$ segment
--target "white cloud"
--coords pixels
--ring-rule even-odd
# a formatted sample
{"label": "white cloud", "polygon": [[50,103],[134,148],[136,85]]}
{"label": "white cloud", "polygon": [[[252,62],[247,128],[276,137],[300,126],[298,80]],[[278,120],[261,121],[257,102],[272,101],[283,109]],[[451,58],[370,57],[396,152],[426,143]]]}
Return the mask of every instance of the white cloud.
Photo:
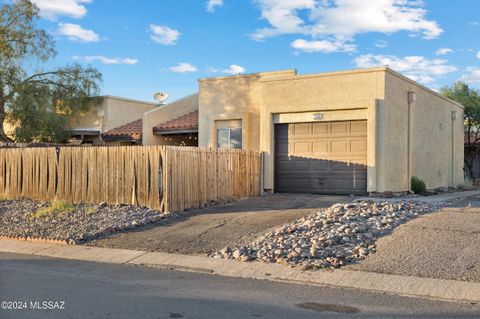
{"label": "white cloud", "polygon": [[60,23],[58,30],[59,34],[65,36],[69,39],[73,41],[88,42],[96,42],[100,41],[100,36],[92,30],[84,29],[79,25],[77,24],[64,23]]}
{"label": "white cloud", "polygon": [[150,26],[151,35],[150,38],[155,42],[159,44],[166,45],[175,45],[177,42],[181,34],[179,31],[166,26],[163,26],[152,24]]}
{"label": "white cloud", "polygon": [[47,19],[54,20],[60,16],[67,16],[73,18],[81,18],[85,16],[87,12],[87,10],[84,5],[92,2],[92,0],[30,0],[39,8],[41,16]]}
{"label": "white cloud", "polygon": [[440,48],[434,53],[437,55],[445,55],[453,52],[453,50],[449,48]]}
{"label": "white cloud", "polygon": [[234,64],[230,65],[228,69],[221,69],[213,67],[208,67],[206,71],[206,73],[212,74],[217,73],[223,73],[227,74],[236,75],[240,74],[245,73],[246,69],[244,67],[237,65]]}
{"label": "white cloud", "polygon": [[479,52],[477,52],[476,56],[479,60],[480,58],[480,50]]}
{"label": "white cloud", "polygon": [[468,73],[463,76],[462,75],[462,80],[468,83],[479,83],[480,85],[480,68],[476,67],[471,67],[467,68],[467,70]]}
{"label": "white cloud", "polygon": [[198,71],[197,67],[189,63],[183,62],[181,63],[179,63],[175,66],[170,67],[169,70],[173,72],[180,73],[185,73],[196,72]]}
{"label": "white cloud", "polygon": [[214,12],[216,8],[222,6],[223,4],[223,0],[208,0],[207,5],[207,11],[210,12]]}
{"label": "white cloud", "polygon": [[270,28],[259,29],[251,36],[256,40],[262,40],[269,37],[285,34],[294,34],[298,33],[302,34],[306,34],[307,28],[303,19],[298,16],[298,12],[301,10],[313,10],[316,5],[316,0],[298,0],[294,1],[282,0],[255,0],[260,7],[262,18],[268,21],[271,26]]}
{"label": "white cloud", "polygon": [[255,40],[263,40],[270,37],[286,34],[300,34],[311,37],[316,41],[334,38],[338,41],[352,40],[358,34],[375,32],[389,34],[401,31],[406,31],[422,34],[423,38],[430,39],[438,37],[443,31],[435,21],[426,19],[427,11],[422,8],[423,2],[419,0],[317,0],[255,0],[261,11],[261,17],[269,22],[269,27],[257,29],[251,37]]}
{"label": "white cloud", "polygon": [[387,66],[418,82],[426,84],[430,84],[435,82],[435,77],[458,71],[455,66],[448,64],[448,61],[444,59],[428,59],[422,56],[406,56],[402,58],[389,55],[380,55],[366,54],[360,56],[355,59],[355,62],[358,67],[365,68],[379,66]]}
{"label": "white cloud", "polygon": [[247,70],[243,67],[238,65],[232,64],[229,68],[221,71],[223,73],[231,74],[234,75],[243,73]]}
{"label": "white cloud", "polygon": [[219,73],[220,71],[220,70],[214,67],[208,67],[206,71],[206,73],[212,74],[215,73]]}
{"label": "white cloud", "polygon": [[293,48],[307,52],[322,52],[326,53],[339,52],[352,52],[356,50],[356,46],[352,44],[345,43],[345,41],[333,40],[334,41],[328,40],[319,40],[309,41],[301,39],[297,39],[290,44]]}
{"label": "white cloud", "polygon": [[133,65],[138,63],[138,59],[126,58],[111,58],[103,56],[86,56],[82,57],[78,56],[73,56],[72,59],[89,63],[94,62],[99,62],[103,64],[112,65],[116,64]]}
{"label": "white cloud", "polygon": [[381,41],[378,41],[374,44],[375,46],[380,48],[384,48],[388,47],[388,45],[387,41],[383,40],[379,40]]}

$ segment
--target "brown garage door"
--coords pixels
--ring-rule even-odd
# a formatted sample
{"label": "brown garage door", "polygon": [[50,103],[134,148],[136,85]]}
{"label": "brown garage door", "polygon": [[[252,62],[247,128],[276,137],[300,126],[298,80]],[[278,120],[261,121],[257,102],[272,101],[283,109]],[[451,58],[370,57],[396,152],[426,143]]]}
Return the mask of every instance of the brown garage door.
{"label": "brown garage door", "polygon": [[367,133],[366,121],[340,121],[338,122],[326,122],[283,124],[275,124],[275,191],[281,192],[328,194],[365,194],[367,187],[367,171],[366,167],[367,149],[366,145]]}

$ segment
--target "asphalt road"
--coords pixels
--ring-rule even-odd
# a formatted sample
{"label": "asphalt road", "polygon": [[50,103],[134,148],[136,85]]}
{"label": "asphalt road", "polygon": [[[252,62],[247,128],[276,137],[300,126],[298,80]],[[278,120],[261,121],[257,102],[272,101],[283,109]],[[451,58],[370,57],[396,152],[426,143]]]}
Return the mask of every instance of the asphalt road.
{"label": "asphalt road", "polygon": [[43,307],[43,301],[57,302],[58,307],[64,300],[64,309],[40,310],[0,310],[0,318],[425,318],[478,318],[480,314],[480,305],[463,304],[389,295],[326,287],[315,287],[254,280],[227,278],[205,274],[180,272],[133,266],[105,264],[1,253],[0,258],[0,300],[5,301],[16,301],[27,302],[27,308],[34,306],[36,301]]}

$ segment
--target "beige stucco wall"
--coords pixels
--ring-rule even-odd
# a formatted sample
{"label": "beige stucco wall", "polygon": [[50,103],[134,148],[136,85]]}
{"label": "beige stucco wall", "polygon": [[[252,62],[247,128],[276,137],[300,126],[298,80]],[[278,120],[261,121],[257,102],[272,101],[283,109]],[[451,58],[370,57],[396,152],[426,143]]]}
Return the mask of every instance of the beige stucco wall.
{"label": "beige stucco wall", "polygon": [[[455,187],[464,182],[463,177],[463,108],[456,103],[432,91],[393,71],[389,70],[386,74],[386,85],[385,116],[381,122],[383,133],[379,141],[379,152],[378,156],[382,165],[379,169],[379,190],[403,191],[410,188],[410,176],[416,176],[425,181],[428,189],[451,186]],[[411,104],[411,123],[409,127],[408,106],[408,91],[415,92],[416,101]],[[410,126],[411,147],[407,146]],[[452,112],[456,112],[456,119],[452,121]]]}
{"label": "beige stucco wall", "polygon": [[[112,96],[104,96],[99,98],[99,104],[92,105],[88,113],[71,119],[69,124],[71,129],[80,130],[100,131],[102,133],[117,127],[138,119],[142,117],[144,113],[153,109],[157,106],[153,103],[150,103]],[[99,116],[99,112],[103,110],[103,118]]]}
{"label": "beige stucco wall", "polygon": [[[274,186],[274,124],[279,123],[290,123],[313,122],[315,113],[322,112],[324,117],[322,121],[367,120],[367,168],[368,174],[367,191],[372,192],[392,191],[397,192],[409,191],[410,185],[410,176],[417,176],[425,180],[428,188],[457,185],[463,182],[463,109],[457,104],[385,67],[317,74],[297,75],[293,71],[278,72],[269,76],[265,73],[199,80],[199,146],[215,147],[217,120],[242,120],[244,148],[264,151],[264,189],[272,190]],[[417,100],[411,107],[411,124],[409,129],[408,91],[416,92]],[[451,111],[457,111],[457,120],[452,124]],[[452,136],[452,126],[456,130]],[[409,130],[411,142],[409,147]]]}
{"label": "beige stucco wall", "polygon": [[242,126],[242,147],[245,149],[260,150],[260,136],[261,88],[260,79],[269,78],[274,78],[280,76],[290,76],[296,74],[295,70],[267,72],[245,75],[199,79],[199,146],[204,147],[216,147],[216,129],[218,128],[217,121],[236,120],[241,120]]}
{"label": "beige stucco wall", "polygon": [[143,114],[147,112],[156,108],[157,106],[156,104],[120,98],[108,96],[104,99],[106,104],[106,111],[104,121],[103,133],[120,126],[138,119],[142,118]]}
{"label": "beige stucco wall", "polygon": [[198,93],[193,94],[173,102],[157,108],[143,114],[143,124],[142,139],[143,145],[172,145],[164,137],[153,134],[153,128],[159,124],[176,118],[187,113],[189,113],[198,109]]}

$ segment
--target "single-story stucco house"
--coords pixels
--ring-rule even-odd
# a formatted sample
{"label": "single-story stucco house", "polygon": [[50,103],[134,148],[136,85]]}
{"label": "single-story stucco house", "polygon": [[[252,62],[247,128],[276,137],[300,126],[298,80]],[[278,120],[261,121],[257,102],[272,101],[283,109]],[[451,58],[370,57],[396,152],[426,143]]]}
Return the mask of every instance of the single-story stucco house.
{"label": "single-story stucco house", "polygon": [[[92,101],[93,104],[88,112],[84,114],[71,119],[69,123],[69,130],[72,136],[69,143],[80,144],[90,144],[97,145],[112,144],[119,145],[142,144],[137,142],[142,137],[135,134],[126,135],[115,134],[116,131],[121,133],[125,131],[125,124],[130,132],[139,123],[130,123],[134,120],[141,119],[145,112],[155,109],[158,105],[154,103],[145,102],[117,96],[106,95],[106,96],[95,97]],[[114,130],[113,134],[106,134]]]}
{"label": "single-story stucco house", "polygon": [[[264,151],[263,176],[263,189],[267,192],[290,192],[332,194],[359,194],[389,192],[406,192],[410,190],[411,177],[416,176],[423,180],[429,189],[454,187],[464,182],[463,163],[463,106],[386,67],[315,74],[298,75],[296,70],[290,70],[200,79],[198,98],[198,147],[213,147],[239,148]],[[147,113],[159,115],[157,119],[146,123],[144,115],[143,134],[149,136],[143,144],[156,144],[153,127],[162,115],[158,109]],[[191,103],[180,100],[177,114],[169,114],[173,119],[193,111]]]}

